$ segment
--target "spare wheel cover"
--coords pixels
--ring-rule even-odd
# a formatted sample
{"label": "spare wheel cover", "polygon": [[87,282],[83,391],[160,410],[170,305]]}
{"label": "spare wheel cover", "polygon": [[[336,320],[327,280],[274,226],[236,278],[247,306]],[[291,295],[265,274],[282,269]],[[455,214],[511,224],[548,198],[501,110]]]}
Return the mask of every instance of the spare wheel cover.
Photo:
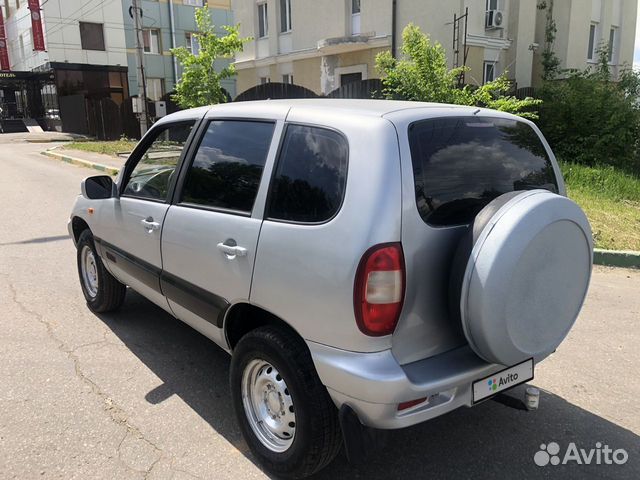
{"label": "spare wheel cover", "polygon": [[[592,268],[593,248],[591,231],[587,218],[579,206],[565,197],[543,190],[534,190],[510,194],[510,199],[494,213],[476,238],[464,272],[460,294],[460,311],[463,330],[472,349],[482,358],[493,363],[511,365],[532,357],[540,359],[554,351],[569,332],[577,317],[587,292]],[[490,203],[485,209],[493,209]]]}

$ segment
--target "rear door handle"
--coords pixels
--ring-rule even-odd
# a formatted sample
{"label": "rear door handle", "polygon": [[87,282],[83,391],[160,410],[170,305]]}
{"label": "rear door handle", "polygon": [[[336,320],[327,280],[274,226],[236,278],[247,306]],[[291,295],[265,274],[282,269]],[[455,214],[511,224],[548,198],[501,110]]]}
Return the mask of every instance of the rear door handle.
{"label": "rear door handle", "polygon": [[153,217],[148,217],[145,219],[141,220],[141,223],[144,228],[149,232],[160,229],[160,223],[158,222],[153,221]]}
{"label": "rear door handle", "polygon": [[232,246],[221,242],[217,244],[217,248],[223,252],[228,256],[232,257],[236,256],[241,257],[247,255],[247,249],[243,247],[239,246]]}

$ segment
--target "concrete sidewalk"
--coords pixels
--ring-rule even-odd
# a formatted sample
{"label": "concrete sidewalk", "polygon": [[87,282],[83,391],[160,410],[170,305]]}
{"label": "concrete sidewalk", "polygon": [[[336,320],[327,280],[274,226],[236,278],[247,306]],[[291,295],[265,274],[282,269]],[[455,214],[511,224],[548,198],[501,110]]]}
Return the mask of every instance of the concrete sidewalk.
{"label": "concrete sidewalk", "polygon": [[116,175],[126,162],[126,158],[90,152],[64,148],[63,146],[58,146],[46,150],[40,153],[46,156],[79,166],[90,168],[112,175]]}

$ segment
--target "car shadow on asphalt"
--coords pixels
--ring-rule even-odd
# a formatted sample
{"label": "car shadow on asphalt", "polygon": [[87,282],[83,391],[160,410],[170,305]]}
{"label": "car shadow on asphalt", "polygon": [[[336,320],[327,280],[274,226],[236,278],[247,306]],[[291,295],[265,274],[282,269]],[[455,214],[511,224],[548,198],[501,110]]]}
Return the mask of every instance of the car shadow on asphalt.
{"label": "car shadow on asphalt", "polygon": [[[406,429],[387,432],[387,445],[360,465],[350,465],[342,451],[331,465],[313,478],[320,479],[364,478],[368,479],[475,478],[552,478],[573,479],[596,478],[640,479],[640,437],[629,430],[568,402],[550,392],[541,391],[540,410],[531,412],[515,409],[493,401],[487,401],[473,408],[462,408],[441,417]],[[177,395],[229,442],[237,446],[248,459],[255,463],[242,438],[233,414],[228,383],[229,355],[190,327],[175,319],[130,289],[125,304],[117,313],[100,315],[101,321],[164,383],[146,394],[145,400],[156,405],[173,395]],[[554,441],[560,445],[560,461],[571,441],[578,449],[595,450],[597,441],[614,449],[624,449],[629,456],[625,465],[594,464],[597,453],[590,465],[580,465],[574,461],[567,464],[537,466],[532,459],[542,446]],[[508,394],[521,399],[525,386],[518,386]]]}

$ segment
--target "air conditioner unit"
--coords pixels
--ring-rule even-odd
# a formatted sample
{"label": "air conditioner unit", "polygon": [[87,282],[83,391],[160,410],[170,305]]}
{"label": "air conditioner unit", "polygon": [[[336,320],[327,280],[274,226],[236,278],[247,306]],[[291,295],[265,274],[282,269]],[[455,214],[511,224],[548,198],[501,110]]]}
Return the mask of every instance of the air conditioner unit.
{"label": "air conditioner unit", "polygon": [[485,18],[485,29],[494,29],[503,28],[504,16],[502,10],[487,10]]}

